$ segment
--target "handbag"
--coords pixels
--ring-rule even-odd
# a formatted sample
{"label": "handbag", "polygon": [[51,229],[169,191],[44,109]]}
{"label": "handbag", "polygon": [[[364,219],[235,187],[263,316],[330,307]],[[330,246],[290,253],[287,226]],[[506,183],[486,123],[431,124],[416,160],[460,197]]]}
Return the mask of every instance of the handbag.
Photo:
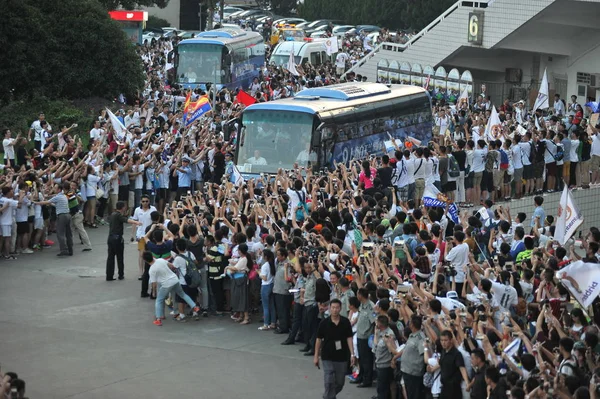
{"label": "handbag", "polygon": [[96,191],[96,195],[95,195],[97,199],[103,198],[105,193],[103,189],[99,188],[97,188]]}

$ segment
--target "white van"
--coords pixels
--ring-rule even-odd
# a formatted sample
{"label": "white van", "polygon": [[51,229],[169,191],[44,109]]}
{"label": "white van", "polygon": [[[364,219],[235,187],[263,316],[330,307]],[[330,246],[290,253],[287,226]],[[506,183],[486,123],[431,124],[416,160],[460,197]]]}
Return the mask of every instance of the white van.
{"label": "white van", "polygon": [[328,61],[335,62],[336,52],[329,57],[326,52],[326,48],[324,42],[306,41],[308,42],[297,42],[287,41],[278,44],[273,51],[270,59],[270,63],[280,66],[284,66],[288,64],[290,54],[293,50],[296,65],[303,65],[307,62],[309,62],[313,65],[320,65]]}

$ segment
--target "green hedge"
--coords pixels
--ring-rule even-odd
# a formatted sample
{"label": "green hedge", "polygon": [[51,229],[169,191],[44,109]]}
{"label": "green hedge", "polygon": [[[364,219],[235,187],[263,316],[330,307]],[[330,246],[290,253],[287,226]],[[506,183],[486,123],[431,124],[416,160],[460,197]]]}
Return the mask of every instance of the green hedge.
{"label": "green hedge", "polygon": [[[85,146],[89,141],[89,132],[97,115],[96,110],[101,108],[101,105],[94,109],[85,108],[83,104],[77,104],[71,101],[65,100],[50,100],[39,96],[30,102],[16,101],[0,108],[0,129],[10,128],[14,138],[18,132],[22,132],[22,136],[26,136],[30,126],[33,121],[37,120],[39,112],[44,112],[47,120],[51,125],[54,133],[59,132],[62,126],[70,126],[74,123],[78,124],[78,127],[71,130],[72,135],[78,134]],[[29,143],[28,146],[33,146],[33,143]]]}

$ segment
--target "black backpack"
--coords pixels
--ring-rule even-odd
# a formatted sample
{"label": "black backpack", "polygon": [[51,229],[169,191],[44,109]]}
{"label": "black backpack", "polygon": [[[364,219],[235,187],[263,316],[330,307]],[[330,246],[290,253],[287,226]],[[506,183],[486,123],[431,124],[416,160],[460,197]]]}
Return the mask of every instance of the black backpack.
{"label": "black backpack", "polygon": [[570,362],[565,362],[559,370],[559,373],[562,368],[562,367],[566,367],[570,368],[573,372],[573,376],[578,379],[579,382],[581,386],[588,386],[590,381],[589,380],[588,376],[583,372],[581,368],[576,365]]}
{"label": "black backpack", "polygon": [[201,280],[201,275],[196,266],[195,262],[190,258],[184,255],[180,254],[178,256],[182,258],[186,261],[186,273],[184,279],[187,285],[191,288],[196,288],[200,286]]}

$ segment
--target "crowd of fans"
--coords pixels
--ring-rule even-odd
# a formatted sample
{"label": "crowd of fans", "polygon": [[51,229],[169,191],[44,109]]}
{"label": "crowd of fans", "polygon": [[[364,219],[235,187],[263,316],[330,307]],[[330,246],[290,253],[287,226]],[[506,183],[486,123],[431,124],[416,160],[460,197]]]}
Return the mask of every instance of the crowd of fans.
{"label": "crowd of fans", "polygon": [[[598,396],[599,307],[581,308],[555,273],[574,260],[597,263],[600,256],[600,229],[585,231],[580,249],[571,240],[563,247],[554,240],[554,209],[544,209],[544,193],[562,189],[564,184],[585,189],[600,182],[600,141],[596,126],[586,125],[585,111],[575,100],[567,106],[557,97],[551,116],[527,112],[523,103],[506,101],[500,109],[501,126],[485,134],[491,107],[485,92],[471,103],[434,105],[434,137],[428,147],[397,148],[395,153],[338,166],[324,173],[306,169],[281,170],[274,176],[239,182],[232,162],[237,126],[230,123],[244,108],[235,102],[235,92],[219,91],[215,109],[188,128],[183,128],[182,113],[185,91],[167,83],[164,68],[172,43],[162,39],[140,50],[147,72],[147,87],[131,105],[116,113],[128,130],[125,140],[119,141],[104,110],[99,113],[87,146],[65,126],[53,131],[42,113],[29,132],[36,148],[27,152],[23,138],[4,130],[5,165],[0,203],[4,258],[13,260],[15,250],[28,255],[46,243],[46,235],[56,229],[62,257],[73,255],[73,242],[83,242],[83,251],[92,249],[85,230],[110,220],[112,233],[115,211],[129,215],[136,222],[129,239],[138,242],[141,297],[155,299],[154,325],[187,321],[193,318],[227,316],[234,322],[278,334],[282,345],[302,344],[300,351],[318,360],[317,341],[323,338],[319,326],[330,315],[329,303],[335,298],[335,312],[350,321],[357,359],[349,377],[359,388],[377,386],[377,398],[463,397],[468,398],[594,398]],[[306,87],[339,82],[334,65],[310,66],[297,80],[283,69],[267,66],[249,91],[261,102],[289,96]],[[459,221],[450,218],[447,207],[427,208],[422,203],[423,188],[431,184],[460,206]],[[498,202],[531,195],[531,214],[511,214],[509,203]],[[24,383],[11,373],[4,375],[2,389],[24,391]],[[113,282],[112,270],[105,278]],[[172,309],[166,317],[165,304]]]}

